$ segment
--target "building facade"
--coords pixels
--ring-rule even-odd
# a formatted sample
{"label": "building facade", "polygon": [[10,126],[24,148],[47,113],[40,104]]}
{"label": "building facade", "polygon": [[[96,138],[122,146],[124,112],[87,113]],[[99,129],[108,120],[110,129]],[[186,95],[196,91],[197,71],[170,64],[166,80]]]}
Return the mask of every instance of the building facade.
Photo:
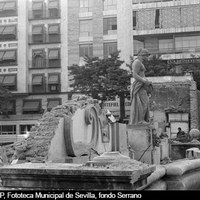
{"label": "building facade", "polygon": [[0,82],[13,93],[14,99],[8,104],[9,118],[6,118],[1,112],[0,117],[0,136],[7,138],[11,137],[16,138],[30,130],[30,128],[41,116],[45,112],[49,110],[53,107],[66,101],[70,90],[69,84],[68,67],[74,64],[78,64],[83,65],[83,56],[96,56],[104,59],[117,50],[121,50],[120,57],[126,63],[130,63],[130,55],[136,55],[137,51],[142,47],[149,49],[150,53],[160,53],[165,60],[176,62],[185,59],[190,59],[192,54],[196,56],[200,55],[200,0],[171,0],[166,1],[162,0],[0,0]]}
{"label": "building facade", "polygon": [[68,25],[68,1],[52,0],[39,0],[35,1],[19,0],[0,0],[0,80],[1,84],[12,92],[13,96],[13,100],[9,102],[8,109],[8,118],[1,112],[0,119],[0,129],[1,143],[9,143],[19,139],[30,130],[31,126],[35,124],[37,120],[41,117],[43,113],[49,110],[56,105],[60,104],[68,99],[68,31],[67,33]]}

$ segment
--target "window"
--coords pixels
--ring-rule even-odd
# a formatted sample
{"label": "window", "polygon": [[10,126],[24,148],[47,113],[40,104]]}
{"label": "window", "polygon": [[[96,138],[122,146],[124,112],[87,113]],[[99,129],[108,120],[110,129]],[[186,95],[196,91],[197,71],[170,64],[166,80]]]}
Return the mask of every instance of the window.
{"label": "window", "polygon": [[33,33],[32,38],[32,42],[35,43],[43,43],[44,41],[44,26],[42,25],[38,25],[40,26],[33,26],[32,31],[32,35]]}
{"label": "window", "polygon": [[14,74],[10,75],[0,75],[0,83],[2,83],[4,87],[11,91],[16,91],[17,89],[17,83],[16,78],[17,80],[17,76],[16,74],[12,75]]}
{"label": "window", "polygon": [[49,0],[48,8],[49,12],[49,18],[55,18],[59,17],[59,1],[57,0]]}
{"label": "window", "polygon": [[32,92],[35,93],[41,93],[45,92],[45,87],[44,74],[36,74],[32,75]]}
{"label": "window", "polygon": [[33,126],[35,125],[20,125],[20,134],[27,134],[29,131],[30,133],[30,131],[32,127]]}
{"label": "window", "polygon": [[0,66],[10,66],[8,65],[14,66],[12,65],[17,65],[17,61],[16,50],[9,50],[5,51],[0,51]]}
{"label": "window", "polygon": [[111,18],[105,18],[103,21],[104,35],[118,34],[117,33],[117,18],[115,17]]}
{"label": "window", "polygon": [[61,66],[60,53],[60,49],[49,49],[48,58],[49,59],[48,62],[48,67],[52,68],[53,67],[59,67]]}
{"label": "window", "polygon": [[0,135],[16,135],[16,125],[0,125]]}
{"label": "window", "polygon": [[61,105],[61,99],[59,98],[57,99],[47,99],[48,103],[47,104],[47,110],[49,111],[53,108],[59,105]]}
{"label": "window", "polygon": [[33,50],[32,55],[33,60],[32,61],[32,67],[35,68],[44,68],[46,67],[45,62],[45,54],[44,49],[41,49],[37,50]]}
{"label": "window", "polygon": [[161,39],[163,40],[159,40],[159,52],[168,52],[173,50],[173,39]]}
{"label": "window", "polygon": [[155,20],[155,28],[160,28],[160,10],[158,9],[156,9]]}
{"label": "window", "polygon": [[92,0],[80,0],[80,12],[91,12],[92,10]]}
{"label": "window", "polygon": [[14,25],[10,26],[1,26],[0,29],[0,40],[4,41],[5,40],[16,40],[16,26]]}
{"label": "window", "polygon": [[16,114],[16,102],[17,101],[13,100],[11,101],[10,101],[5,104],[0,104],[1,112],[3,113],[0,113],[0,114],[7,115],[12,115]]}
{"label": "window", "polygon": [[105,12],[107,10],[116,10],[117,8],[117,0],[104,0],[103,3],[104,8]]}
{"label": "window", "polygon": [[48,77],[48,88],[49,92],[56,92],[54,93],[60,92],[60,74],[56,73],[51,73],[53,74],[49,74]]}
{"label": "window", "polygon": [[86,45],[80,45],[79,48],[79,56],[81,57],[85,57],[85,56],[89,57],[93,57],[93,45],[92,44],[88,44]]}
{"label": "window", "polygon": [[136,30],[137,28],[137,11],[133,11],[133,30]]}
{"label": "window", "polygon": [[92,36],[92,20],[81,20],[80,23],[80,37],[83,37]]}
{"label": "window", "polygon": [[16,16],[17,14],[17,12],[16,1],[11,1],[7,2],[9,1],[3,1],[5,2],[0,2],[0,17]]}
{"label": "window", "polygon": [[113,53],[117,52],[117,43],[112,42],[114,43],[104,43],[104,58],[108,58],[109,55]]}
{"label": "window", "polygon": [[41,110],[42,112],[41,105],[41,100],[37,100],[39,99],[35,100],[24,100],[23,103],[23,114],[38,114],[42,113]]}
{"label": "window", "polygon": [[200,45],[200,36],[185,36],[183,37],[176,37],[175,40],[175,49],[179,51],[184,51],[186,52],[191,50],[196,51],[196,49],[199,49]]}
{"label": "window", "polygon": [[39,19],[43,18],[44,14],[43,13],[44,8],[43,10],[44,4],[43,6],[43,1],[34,1],[33,0],[32,5],[33,19]]}
{"label": "window", "polygon": [[48,30],[49,38],[49,42],[53,42],[52,43],[56,42],[60,42],[60,25],[58,24],[51,24],[50,26],[49,24]]}

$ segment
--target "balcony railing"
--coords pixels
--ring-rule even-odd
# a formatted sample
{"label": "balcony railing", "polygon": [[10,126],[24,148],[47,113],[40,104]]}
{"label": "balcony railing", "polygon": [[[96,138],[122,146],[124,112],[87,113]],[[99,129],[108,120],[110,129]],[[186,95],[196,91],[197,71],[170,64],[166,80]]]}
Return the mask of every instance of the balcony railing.
{"label": "balcony railing", "polygon": [[39,44],[54,43],[60,43],[61,41],[61,34],[44,34],[40,35],[29,35],[29,44]]}
{"label": "balcony railing", "polygon": [[61,59],[32,59],[34,60],[29,60],[29,69],[37,69],[52,68],[60,68],[61,66]]}
{"label": "balcony railing", "polygon": [[45,19],[55,19],[60,18],[60,9],[51,9],[47,10],[43,9],[44,10],[30,11],[29,14],[29,20],[38,20],[42,19],[40,20]]}
{"label": "balcony railing", "polygon": [[[30,84],[28,86],[28,91],[29,93],[40,94],[47,93],[56,94],[61,92],[61,84],[58,84],[54,86],[50,85],[49,84],[45,82],[44,84],[43,82],[43,85],[36,87],[38,86],[34,86]],[[55,87],[55,89],[52,89],[52,87]]]}
{"label": "balcony railing", "polygon": [[1,61],[0,59],[0,66],[14,66],[18,65],[16,60],[10,61]]}
{"label": "balcony railing", "polygon": [[[183,53],[189,53],[200,52],[200,48],[198,45],[197,47],[193,47],[177,48],[176,49],[170,48],[165,48],[161,49],[153,48],[149,49],[148,47],[148,49],[151,55],[152,54],[168,54]],[[139,50],[137,49],[134,50],[134,55],[138,55],[137,54]]]}

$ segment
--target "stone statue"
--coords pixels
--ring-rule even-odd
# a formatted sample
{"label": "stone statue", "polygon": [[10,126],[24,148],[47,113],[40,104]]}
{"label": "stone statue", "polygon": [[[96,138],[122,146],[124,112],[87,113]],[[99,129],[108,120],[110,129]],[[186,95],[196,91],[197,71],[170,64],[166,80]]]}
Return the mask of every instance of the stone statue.
{"label": "stone statue", "polygon": [[149,122],[149,98],[148,94],[153,90],[152,83],[146,78],[145,77],[145,70],[146,70],[144,65],[143,62],[148,60],[149,55],[150,55],[147,49],[141,49],[138,54],[138,56],[135,60],[132,65],[132,72],[134,80],[133,85],[132,83],[131,100],[131,105],[130,118],[129,125],[134,124],[132,125],[140,124],[144,124]]}

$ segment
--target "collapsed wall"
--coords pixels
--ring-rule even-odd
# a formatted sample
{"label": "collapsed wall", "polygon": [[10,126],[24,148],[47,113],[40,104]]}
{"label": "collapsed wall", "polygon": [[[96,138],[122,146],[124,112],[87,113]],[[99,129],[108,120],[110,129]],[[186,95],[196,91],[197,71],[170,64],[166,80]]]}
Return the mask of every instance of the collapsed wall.
{"label": "collapsed wall", "polygon": [[83,108],[87,106],[87,105],[95,102],[95,100],[83,100],[77,101],[73,100],[75,101],[68,101],[66,104],[58,106],[54,108],[49,112],[46,112],[31,129],[30,134],[29,132],[29,137],[21,141],[15,143],[11,145],[5,146],[5,150],[4,150],[8,160],[8,163],[11,163],[13,160],[18,159],[19,161],[30,162],[44,162],[48,160],[48,153],[51,142],[54,136],[59,123],[59,120],[65,116],[72,116],[78,108]]}

